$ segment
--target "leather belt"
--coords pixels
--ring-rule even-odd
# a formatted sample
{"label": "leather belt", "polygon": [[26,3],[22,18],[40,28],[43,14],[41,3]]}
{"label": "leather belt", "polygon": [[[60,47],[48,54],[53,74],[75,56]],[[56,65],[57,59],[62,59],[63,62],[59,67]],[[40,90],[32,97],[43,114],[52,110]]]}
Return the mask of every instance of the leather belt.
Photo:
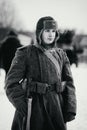
{"label": "leather belt", "polygon": [[31,92],[35,93],[44,94],[52,91],[56,91],[58,93],[63,91],[59,88],[61,88],[60,84],[58,87],[58,84],[54,83],[55,84],[50,84],[38,82],[33,82],[33,81],[29,84],[28,88],[30,93]]}

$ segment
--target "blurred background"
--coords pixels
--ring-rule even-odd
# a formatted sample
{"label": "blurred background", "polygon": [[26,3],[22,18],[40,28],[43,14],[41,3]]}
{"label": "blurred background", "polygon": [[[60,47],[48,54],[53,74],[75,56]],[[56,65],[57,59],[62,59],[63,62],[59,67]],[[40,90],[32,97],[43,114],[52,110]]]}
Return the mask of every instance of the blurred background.
{"label": "blurred background", "polygon": [[0,130],[10,130],[15,110],[12,105],[8,100],[5,94],[4,87],[4,85],[5,77],[8,71],[17,48],[24,45],[25,46],[29,44],[32,44],[32,40],[34,40],[35,36],[35,34],[36,24],[39,18],[43,16],[51,16],[56,20],[58,24],[59,32],[60,36],[57,42],[57,47],[63,48],[66,52],[68,57],[70,61],[71,68],[75,83],[76,88],[77,102],[77,115],[75,120],[67,124],[68,128],[68,130],[75,130],[79,129],[83,130],[87,130],[87,99],[86,88],[87,82],[86,84],[87,70],[87,1],[85,0],[50,0],[36,0],[38,1],[31,0],[33,1],[27,0],[0,0]]}

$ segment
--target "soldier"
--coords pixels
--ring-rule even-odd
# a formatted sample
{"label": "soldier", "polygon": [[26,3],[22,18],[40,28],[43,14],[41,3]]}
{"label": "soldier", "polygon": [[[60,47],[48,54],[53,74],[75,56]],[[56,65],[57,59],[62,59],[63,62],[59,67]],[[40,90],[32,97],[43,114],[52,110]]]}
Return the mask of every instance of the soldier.
{"label": "soldier", "polygon": [[[63,50],[56,47],[56,42],[59,36],[58,31],[57,23],[52,17],[48,16],[39,19],[36,28],[36,39],[35,44],[24,47],[19,48],[16,53],[6,78],[5,88],[7,96],[10,101],[14,106],[16,108],[16,112],[14,118],[12,126],[12,130],[20,130],[24,129],[29,130],[66,130],[66,123],[71,120],[75,119],[76,111],[76,99],[74,82],[70,68],[70,64],[65,52]],[[25,81],[26,85],[23,85]]]}

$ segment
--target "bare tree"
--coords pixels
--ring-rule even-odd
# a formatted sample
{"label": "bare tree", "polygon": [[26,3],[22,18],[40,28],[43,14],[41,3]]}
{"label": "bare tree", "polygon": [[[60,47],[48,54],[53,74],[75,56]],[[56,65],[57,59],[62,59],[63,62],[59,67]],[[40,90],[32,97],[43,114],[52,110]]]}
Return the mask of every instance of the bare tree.
{"label": "bare tree", "polygon": [[0,27],[4,27],[4,28],[8,27],[8,28],[12,26],[14,19],[15,12],[12,1],[10,0],[0,0]]}

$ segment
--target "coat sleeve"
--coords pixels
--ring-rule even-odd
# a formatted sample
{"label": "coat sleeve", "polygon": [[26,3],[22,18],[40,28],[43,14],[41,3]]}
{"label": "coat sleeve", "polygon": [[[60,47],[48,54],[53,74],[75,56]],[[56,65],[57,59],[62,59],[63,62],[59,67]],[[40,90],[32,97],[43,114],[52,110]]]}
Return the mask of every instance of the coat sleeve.
{"label": "coat sleeve", "polygon": [[69,121],[73,120],[75,118],[76,112],[76,92],[73,79],[71,70],[69,60],[65,52],[63,52],[63,63],[62,76],[62,80],[65,81],[65,89],[63,93],[64,99],[64,115],[65,113],[64,117],[66,122]]}
{"label": "coat sleeve", "polygon": [[20,111],[23,116],[24,116],[24,115],[26,112],[27,105],[26,104],[25,96],[25,92],[22,87],[22,84],[20,84],[21,79],[24,77],[26,68],[26,56],[27,52],[26,54],[26,49],[18,49],[15,54],[15,57],[14,57],[10,68],[8,73],[7,73],[5,85],[5,88],[7,96],[10,101],[15,107],[18,111]]}

